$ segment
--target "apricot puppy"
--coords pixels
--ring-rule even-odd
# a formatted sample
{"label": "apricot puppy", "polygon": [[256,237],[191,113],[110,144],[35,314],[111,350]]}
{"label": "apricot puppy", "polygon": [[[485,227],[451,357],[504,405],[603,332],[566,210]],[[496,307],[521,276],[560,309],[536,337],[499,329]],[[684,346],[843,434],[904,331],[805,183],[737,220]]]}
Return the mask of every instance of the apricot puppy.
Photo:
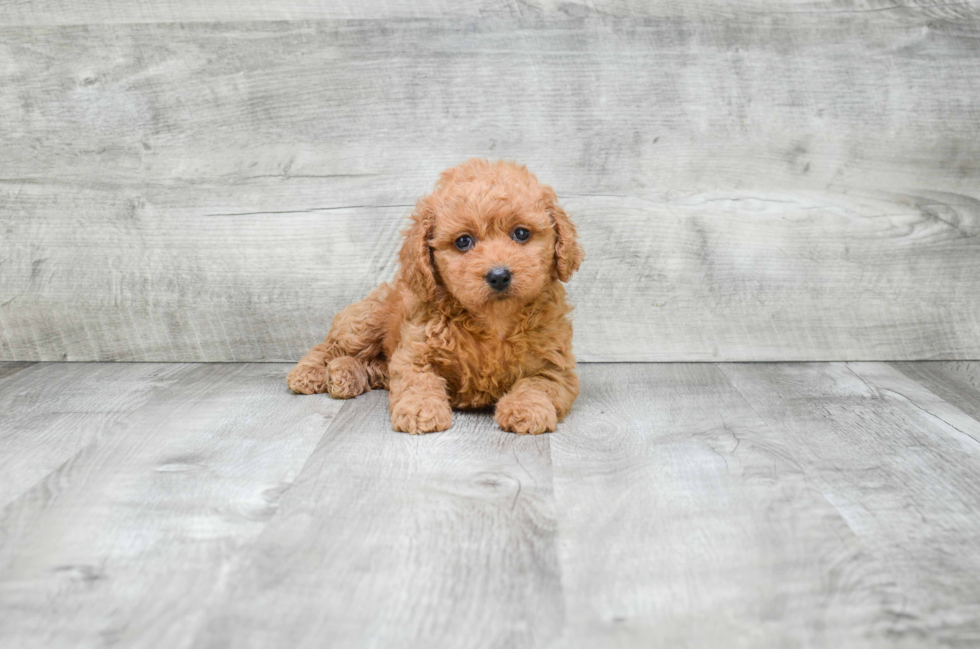
{"label": "apricot puppy", "polygon": [[390,389],[390,416],[394,430],[417,434],[448,429],[452,423],[452,408],[475,409],[495,405],[495,420],[503,430],[529,435],[552,431],[567,414],[579,392],[564,286],[585,257],[573,224],[557,202],[555,192],[526,169],[513,163],[473,159],[442,173],[433,192],[418,201],[399,255],[400,269],[393,283],[378,286],[363,300],[344,309],[335,318],[326,340],[309,351],[286,378],[291,391],[306,394],[327,392],[337,398],[352,398],[373,388]]}

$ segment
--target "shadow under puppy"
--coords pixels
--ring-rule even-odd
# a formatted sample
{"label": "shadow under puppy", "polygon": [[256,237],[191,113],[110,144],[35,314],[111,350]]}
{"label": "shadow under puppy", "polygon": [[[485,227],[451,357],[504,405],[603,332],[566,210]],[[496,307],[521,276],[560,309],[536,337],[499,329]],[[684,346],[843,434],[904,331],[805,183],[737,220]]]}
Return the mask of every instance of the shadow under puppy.
{"label": "shadow under puppy", "polygon": [[399,255],[400,269],[393,283],[378,286],[363,300],[344,309],[335,318],[326,340],[309,351],[289,374],[286,382],[294,392],[306,394],[327,392],[337,398],[352,398],[373,388],[390,389],[390,416],[394,430],[417,434],[448,429],[452,422],[452,408],[473,409],[495,405],[495,419],[503,430],[534,435],[553,430],[570,409],[579,392],[564,286],[585,257],[572,223],[557,202],[555,192],[526,169],[513,163],[473,159],[443,172],[432,193],[418,200]]}

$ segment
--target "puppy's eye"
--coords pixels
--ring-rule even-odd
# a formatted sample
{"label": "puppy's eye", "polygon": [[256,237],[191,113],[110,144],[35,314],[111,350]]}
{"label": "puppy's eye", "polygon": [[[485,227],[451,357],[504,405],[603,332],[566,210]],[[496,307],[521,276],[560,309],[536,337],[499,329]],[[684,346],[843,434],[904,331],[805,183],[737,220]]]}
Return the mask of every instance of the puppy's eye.
{"label": "puppy's eye", "polygon": [[526,228],[518,227],[513,231],[512,236],[513,239],[519,242],[523,242],[528,240],[530,236],[530,232]]}
{"label": "puppy's eye", "polygon": [[454,245],[459,251],[464,252],[472,248],[475,243],[470,235],[462,235],[455,240]]}

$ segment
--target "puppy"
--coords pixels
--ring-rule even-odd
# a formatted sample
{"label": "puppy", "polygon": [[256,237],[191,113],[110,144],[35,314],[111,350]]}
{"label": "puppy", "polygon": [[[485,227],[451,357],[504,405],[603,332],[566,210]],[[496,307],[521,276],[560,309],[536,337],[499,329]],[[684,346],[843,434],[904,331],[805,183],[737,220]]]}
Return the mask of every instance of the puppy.
{"label": "puppy", "polygon": [[308,352],[286,378],[290,390],[304,394],[327,392],[337,398],[352,398],[373,388],[390,390],[390,419],[395,430],[415,434],[446,430],[452,425],[452,409],[477,409],[495,405],[495,420],[503,430],[524,434],[552,432],[568,412],[580,391],[572,348],[572,330],[562,282],[567,282],[585,257],[573,224],[557,202],[556,193],[521,165],[473,159],[443,172],[432,193],[418,200],[399,255],[400,269],[393,283],[380,285],[363,300],[344,309],[335,318],[326,340]]}

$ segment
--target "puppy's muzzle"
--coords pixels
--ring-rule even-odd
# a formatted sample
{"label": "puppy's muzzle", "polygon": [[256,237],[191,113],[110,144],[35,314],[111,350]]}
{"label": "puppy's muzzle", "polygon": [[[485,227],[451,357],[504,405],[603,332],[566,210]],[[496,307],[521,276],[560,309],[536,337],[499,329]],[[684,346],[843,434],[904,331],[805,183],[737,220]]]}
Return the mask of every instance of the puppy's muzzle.
{"label": "puppy's muzzle", "polygon": [[496,291],[504,291],[510,286],[512,277],[511,272],[506,267],[496,267],[489,270],[485,276],[485,281]]}

